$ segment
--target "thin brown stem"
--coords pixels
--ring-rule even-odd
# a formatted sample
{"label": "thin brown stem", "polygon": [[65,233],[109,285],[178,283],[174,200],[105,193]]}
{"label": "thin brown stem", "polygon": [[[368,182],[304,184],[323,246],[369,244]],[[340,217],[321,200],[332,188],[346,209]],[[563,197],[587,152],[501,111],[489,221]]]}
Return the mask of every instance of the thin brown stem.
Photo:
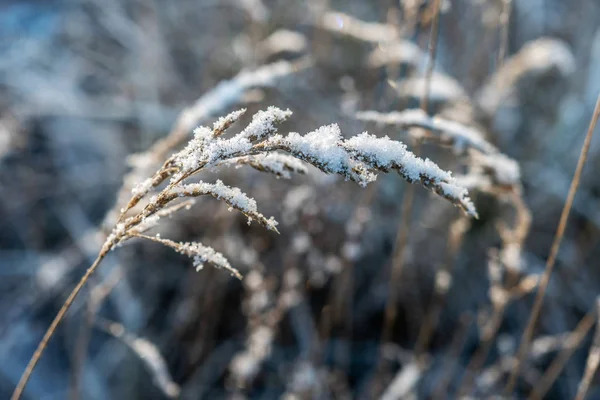
{"label": "thin brown stem", "polygon": [[[403,201],[401,220],[397,234],[394,253],[392,260],[392,269],[388,287],[389,296],[385,310],[381,344],[384,345],[391,340],[392,333],[397,314],[395,288],[399,283],[404,265],[404,261],[408,238],[409,228],[411,224],[412,211],[415,197],[415,189],[412,185],[407,188]],[[427,112],[429,101],[430,84],[435,64],[439,23],[439,17],[441,4],[441,0],[435,0],[434,7],[434,15],[431,28],[428,47],[429,51],[429,58],[427,68],[425,74],[425,90],[421,99],[421,109],[425,112]],[[416,143],[414,153],[418,155],[420,148],[420,143]],[[383,358],[380,354],[379,370],[383,370]]]}
{"label": "thin brown stem", "polygon": [[73,360],[71,384],[69,392],[69,400],[77,400],[80,398],[81,386],[81,382],[86,362],[88,345],[91,337],[91,331],[95,316],[96,308],[91,299],[88,299],[84,313],[83,320],[80,325],[78,335],[75,346],[75,354]]}
{"label": "thin brown stem", "polygon": [[512,9],[512,0],[503,0],[503,9],[500,15],[500,23],[501,27],[500,34],[500,43],[498,55],[497,69],[500,69],[503,64],[505,58],[507,53],[509,33],[509,25],[510,17]]}
{"label": "thin brown stem", "polygon": [[591,311],[586,314],[573,331],[568,336],[562,349],[553,361],[535,387],[535,389],[529,397],[530,400],[539,400],[544,398],[547,392],[556,380],[575,351],[580,345],[583,340],[595,323],[596,319],[595,307]]}
{"label": "thin brown stem", "polygon": [[105,281],[98,284],[91,290],[86,306],[84,320],[80,327],[75,349],[75,355],[73,363],[72,382],[69,397],[72,400],[79,400],[81,392],[81,381],[87,356],[87,350],[91,336],[91,332],[95,321],[96,315],[103,301],[117,285],[121,281],[124,272],[121,267],[116,267]]}
{"label": "thin brown stem", "polygon": [[65,315],[72,305],[76,297],[108,253],[113,244],[112,241],[106,241],[96,259],[83,276],[63,304],[50,326],[47,330],[30,360],[13,393],[11,400],[16,400],[20,399],[33,371],[47,347],[49,341],[54,334],[58,326],[62,321]]}
{"label": "thin brown stem", "polygon": [[421,99],[420,108],[427,113],[429,102],[429,95],[434,66],[437,52],[437,46],[439,27],[439,18],[440,14],[441,0],[435,0],[434,7],[434,14],[431,29],[428,48],[429,50],[429,59],[425,77],[425,90],[422,98]]}
{"label": "thin brown stem", "polygon": [[516,364],[512,370],[503,392],[508,395],[513,392],[519,375],[520,367],[528,351],[533,332],[542,307],[546,290],[548,286],[561,242],[566,228],[567,222],[580,181],[584,165],[587,158],[593,134],[600,115],[600,95],[597,100],[593,115],[583,144],[573,179],[571,184],[566,202],[562,211],[559,223],[546,265],[544,273],[539,284],[538,289],[532,311],[519,347]]}
{"label": "thin brown stem", "polygon": [[600,300],[597,300],[596,311],[596,331],[594,341],[586,362],[586,367],[584,375],[579,385],[575,399],[576,400],[584,400],[592,380],[597,370],[600,363]]}

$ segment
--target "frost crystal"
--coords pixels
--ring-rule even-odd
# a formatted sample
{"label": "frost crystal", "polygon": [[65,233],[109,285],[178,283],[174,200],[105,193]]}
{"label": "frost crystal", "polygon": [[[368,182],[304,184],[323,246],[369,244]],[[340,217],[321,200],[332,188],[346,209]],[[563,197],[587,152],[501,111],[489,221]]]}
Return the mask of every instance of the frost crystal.
{"label": "frost crystal", "polygon": [[376,169],[387,171],[394,168],[406,179],[410,182],[420,181],[425,186],[440,195],[450,200],[470,215],[475,217],[477,214],[466,190],[455,182],[450,173],[439,168],[435,163],[428,159],[422,159],[416,156],[412,152],[408,151],[403,143],[389,139],[389,137],[378,138],[365,132],[344,142],[343,146],[355,157]]}
{"label": "frost crystal", "polygon": [[[111,248],[129,238],[138,237],[161,243],[193,258],[195,267],[200,270],[206,262],[227,269],[236,276],[241,277],[222,254],[199,243],[177,243],[159,236],[148,236],[143,233],[156,226],[162,217],[168,216],[193,203],[192,198],[208,195],[225,202],[232,209],[238,210],[248,218],[248,224],[255,220],[270,230],[277,232],[277,222],[259,212],[256,201],[236,187],[227,186],[220,179],[213,183],[185,183],[195,174],[210,167],[229,165],[249,165],[256,169],[289,179],[291,173],[307,173],[306,163],[310,163],[325,173],[341,175],[364,186],[376,179],[377,173],[395,170],[409,182],[419,182],[425,187],[449,200],[473,217],[477,214],[465,188],[459,185],[450,173],[441,169],[429,159],[421,159],[410,152],[404,144],[386,137],[382,138],[363,133],[345,141],[337,124],[323,126],[305,135],[293,132],[285,136],[278,134],[276,125],[291,116],[291,111],[271,107],[255,114],[251,122],[238,134],[226,139],[220,136],[244,114],[245,110],[239,110],[217,120],[211,128],[199,127],[194,130],[194,136],[182,150],[169,157],[153,176],[135,187],[134,196],[122,213],[122,221],[116,225],[107,242]],[[479,163],[481,167],[496,168],[496,179],[505,182],[519,176],[508,160],[490,157]],[[360,248],[356,242],[349,241],[344,249],[345,257],[354,259],[360,255]],[[124,214],[144,198],[148,199],[147,203],[138,214],[126,218]],[[404,119],[423,124],[427,116],[412,111],[403,115]],[[150,190],[157,187],[169,178],[168,186],[148,196]],[[289,295],[287,301],[291,304],[296,301],[296,295]],[[171,203],[182,197],[189,198],[182,202]]]}
{"label": "frost crystal", "polygon": [[262,214],[258,212],[256,201],[245,194],[238,188],[225,185],[221,180],[217,180],[214,184],[202,182],[177,186],[172,189],[169,193],[171,197],[195,197],[205,195],[210,195],[218,199],[225,201],[229,206],[238,210],[248,217],[249,221],[256,220],[270,230],[277,231],[276,227],[278,224],[272,217],[268,219]]}
{"label": "frost crystal", "polygon": [[152,187],[152,182],[153,182],[152,178],[149,178],[136,185],[131,191],[131,192],[134,196],[139,195],[144,195],[149,192],[149,191]]}
{"label": "frost crystal", "polygon": [[286,137],[276,135],[269,140],[268,144],[283,149],[298,158],[313,164],[326,173],[339,174],[364,186],[368,183],[376,180],[376,175],[368,170],[364,164],[351,158],[341,145],[342,143],[342,138],[340,130],[337,124],[330,125],[321,127],[314,131],[302,136],[297,133],[293,132]]}
{"label": "frost crystal", "polygon": [[280,123],[286,120],[292,113],[289,109],[284,111],[276,107],[271,106],[265,111],[260,111],[255,114],[251,123],[240,133],[239,137],[245,138],[251,141],[261,140],[265,137],[273,134],[277,132],[276,123]]}
{"label": "frost crystal", "polygon": [[279,177],[287,179],[291,179],[291,173],[303,174],[307,174],[307,167],[305,163],[290,155],[278,153],[270,153],[251,156],[241,157],[231,160],[232,164],[244,165],[249,165],[257,170],[274,174]]}
{"label": "frost crystal", "polygon": [[[242,110],[235,111],[231,113],[224,117],[220,117],[215,123],[214,121],[212,135],[219,136],[223,133],[233,124],[238,121],[241,116],[245,114],[246,109],[240,109]],[[199,127],[195,129],[200,129]]]}
{"label": "frost crystal", "polygon": [[235,275],[239,275],[239,272],[231,266],[228,260],[219,252],[210,247],[202,245],[201,243],[194,242],[192,243],[180,243],[180,248],[179,252],[193,258],[193,265],[198,271],[202,269],[205,263],[209,263],[216,267],[227,269]]}

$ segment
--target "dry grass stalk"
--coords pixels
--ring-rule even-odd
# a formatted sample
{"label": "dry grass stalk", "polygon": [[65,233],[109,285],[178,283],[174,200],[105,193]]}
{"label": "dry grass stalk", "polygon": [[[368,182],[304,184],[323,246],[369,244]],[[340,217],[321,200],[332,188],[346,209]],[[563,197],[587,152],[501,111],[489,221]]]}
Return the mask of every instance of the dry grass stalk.
{"label": "dry grass stalk", "polygon": [[427,112],[429,104],[429,95],[431,88],[431,81],[433,74],[437,52],[437,48],[439,27],[439,22],[442,0],[435,0],[432,6],[433,8],[433,20],[431,24],[431,32],[430,32],[428,48],[429,54],[429,59],[425,76],[424,75],[425,83],[425,89],[421,100],[420,107],[423,111]]}
{"label": "dry grass stalk", "polygon": [[566,338],[564,345],[559,353],[545,372],[541,378],[536,384],[533,391],[528,398],[531,400],[539,400],[544,398],[546,394],[558,377],[574,352],[581,344],[581,343],[598,319],[596,307],[585,315],[573,331]]}
{"label": "dry grass stalk", "polygon": [[503,0],[503,7],[502,11],[500,15],[500,43],[498,55],[498,67],[499,69],[502,65],[506,56],[508,47],[509,31],[509,27],[510,17],[512,10],[512,0]]}
{"label": "dry grass stalk", "polygon": [[545,270],[540,282],[531,314],[520,343],[515,366],[512,371],[505,387],[504,392],[506,395],[512,393],[516,384],[519,373],[520,366],[528,352],[528,348],[534,331],[537,320],[541,311],[545,293],[548,286],[561,243],[566,227],[568,218],[580,181],[583,168],[586,161],[594,131],[600,115],[600,95],[597,100],[591,121],[582,147],[581,152],[563,211],[562,211],[559,223],[546,265]]}
{"label": "dry grass stalk", "polygon": [[[84,319],[79,331],[75,347],[74,366],[72,379],[69,396],[70,400],[77,400],[80,396],[81,377],[84,369],[87,356],[87,351],[91,330],[95,321],[97,312],[105,299],[117,285],[125,272],[121,266],[117,266],[104,281],[93,287],[87,300]],[[170,216],[183,209],[189,210],[195,203],[195,199],[189,199],[163,209],[157,212],[154,218],[148,218],[142,223],[132,230],[132,234],[141,234],[157,226],[160,219]]]}
{"label": "dry grass stalk", "polygon": [[[388,296],[384,313],[384,322],[382,331],[378,369],[383,374],[386,368],[383,357],[383,348],[391,339],[393,328],[397,315],[397,297],[395,289],[398,285],[402,274],[404,263],[405,253],[407,246],[409,229],[411,222],[415,192],[413,187],[409,187],[405,192],[402,207],[401,219],[396,236],[392,261],[391,273],[388,288]],[[431,27],[428,46],[429,54],[427,68],[425,72],[425,83],[420,105],[423,112],[427,112],[429,101],[430,83],[435,64],[437,46],[441,0],[434,1],[434,20]],[[420,149],[420,144],[418,141],[414,149],[418,153]],[[375,387],[375,392],[380,392],[379,388]]]}
{"label": "dry grass stalk", "polygon": [[576,400],[584,400],[588,390],[600,363],[600,300],[596,300],[596,331],[593,343],[587,358],[585,373],[579,385],[575,399]]}
{"label": "dry grass stalk", "polygon": [[306,68],[311,64],[310,59],[303,59],[295,62],[280,61],[262,66],[254,70],[241,72],[230,80],[221,82],[213,89],[202,96],[192,105],[183,110],[178,117],[172,129],[166,137],[157,141],[146,151],[132,155],[127,159],[132,169],[125,176],[115,206],[106,216],[103,224],[106,229],[110,230],[121,213],[120,209],[130,202],[131,190],[156,169],[158,165],[187,140],[191,131],[199,124],[225,110],[229,107],[240,102],[245,93],[254,88],[271,86],[278,80],[288,76]]}
{"label": "dry grass stalk", "polygon": [[[177,200],[209,195],[223,201],[246,216],[249,222],[254,221],[277,233],[277,222],[272,218],[266,218],[258,211],[256,201],[237,188],[224,185],[220,180],[215,183],[187,183],[200,172],[237,158],[269,154],[281,150],[328,173],[337,174],[364,185],[376,178],[378,172],[387,172],[394,169],[410,182],[419,181],[425,187],[448,199],[471,216],[477,213],[465,190],[456,185],[448,172],[442,170],[429,160],[425,161],[411,154],[402,143],[385,138],[376,138],[366,133],[343,141],[339,128],[335,125],[322,127],[304,136],[294,133],[284,136],[277,134],[277,125],[291,116],[291,111],[271,107],[267,110],[256,113],[248,126],[235,136],[227,139],[222,137],[226,130],[242,116],[245,110],[237,111],[217,120],[212,128],[200,127],[194,130],[194,136],[187,146],[167,159],[155,173],[132,189],[132,197],[117,218],[117,223],[103,245],[98,257],[68,297],[37,348],[13,394],[12,400],[19,399],[31,374],[54,332],[82,288],[109,251],[133,238],[141,238],[160,243],[192,258],[197,269],[201,268],[206,263],[229,270],[232,275],[242,278],[224,256],[213,249],[198,243],[179,243],[156,236],[149,236],[139,232],[156,225],[162,213],[170,214],[182,208],[177,206]],[[272,159],[256,158],[253,163],[267,163],[260,169],[272,172]],[[133,209],[145,199],[145,205],[137,210]]]}
{"label": "dry grass stalk", "polygon": [[73,362],[74,366],[69,396],[70,400],[76,400],[80,398],[80,394],[81,378],[83,374],[91,332],[95,321],[96,315],[102,303],[112,290],[120,281],[123,275],[124,271],[121,266],[117,266],[103,282],[93,287],[87,300],[83,322],[80,328],[75,346],[75,354]]}

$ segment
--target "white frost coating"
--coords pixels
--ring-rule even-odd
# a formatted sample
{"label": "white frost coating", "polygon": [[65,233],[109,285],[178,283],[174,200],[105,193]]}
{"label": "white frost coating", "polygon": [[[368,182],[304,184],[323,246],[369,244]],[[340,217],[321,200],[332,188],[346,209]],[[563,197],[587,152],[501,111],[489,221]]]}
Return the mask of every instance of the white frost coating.
{"label": "white frost coating", "polygon": [[142,182],[134,186],[131,191],[132,195],[137,196],[137,195],[142,196],[148,193],[152,187],[152,178],[147,178]]}
{"label": "white frost coating", "polygon": [[[202,129],[197,128],[198,133],[183,150],[174,157],[174,161],[180,168],[179,172],[173,175],[171,179],[172,183],[177,182],[187,175],[203,166],[209,165],[222,160],[244,154],[252,148],[252,144],[248,139],[237,136],[227,139],[205,139],[212,137],[212,132],[207,128]],[[210,136],[206,135],[207,130],[210,131]]]}
{"label": "white frost coating", "polygon": [[284,121],[293,114],[289,109],[285,111],[271,105],[266,111],[259,111],[254,115],[251,123],[238,135],[251,141],[260,140],[267,136],[271,135],[277,132],[276,124]]}
{"label": "white frost coating", "polygon": [[151,229],[157,226],[160,220],[161,216],[157,214],[152,215],[144,218],[142,220],[139,224],[135,226],[134,231],[137,233],[141,233]]}
{"label": "white frost coating", "polygon": [[[187,137],[187,133],[194,129],[195,125],[238,102],[243,95],[252,88],[269,86],[273,84],[279,79],[309,67],[312,63],[307,58],[296,62],[280,61],[262,66],[252,71],[244,70],[228,81],[222,81],[212,90],[206,93],[191,106],[182,111],[171,134],[166,138],[157,142],[148,150],[128,157],[128,163],[132,166],[132,170],[124,178],[124,188],[119,195],[118,204],[123,205],[128,201],[130,189],[138,182],[145,178],[153,169],[157,163],[165,159],[170,151]],[[103,223],[111,227],[119,215],[115,212],[109,212]]]}
{"label": "white frost coating", "polygon": [[247,138],[236,136],[229,139],[218,139],[210,142],[202,153],[198,155],[199,160],[207,162],[208,165],[218,161],[244,154],[244,153],[249,151],[252,147],[252,143]]}
{"label": "white frost coating", "polygon": [[307,167],[305,163],[289,155],[277,153],[270,153],[260,157],[260,163],[271,171],[286,178],[290,178],[289,170],[290,171],[303,174],[307,174]]}
{"label": "white frost coating", "polygon": [[388,170],[399,165],[406,165],[407,169],[407,175],[413,180],[418,179],[418,174],[413,174],[408,171],[412,171],[411,165],[415,162],[416,158],[412,153],[406,150],[406,146],[402,142],[390,140],[387,136],[380,138],[365,132],[344,141],[344,147],[349,151],[358,156],[365,158],[365,162],[369,163],[378,169]]}
{"label": "white frost coating", "polygon": [[257,213],[257,204],[255,200],[249,197],[238,188],[236,187],[225,186],[221,180],[217,180],[215,184],[202,183],[198,185],[205,185],[208,191],[215,194],[217,198],[226,200],[227,203],[243,211],[251,213]]}
{"label": "white frost coating", "polygon": [[201,270],[206,262],[216,267],[226,269],[236,275],[240,275],[238,271],[230,265],[229,261],[219,252],[216,251],[212,248],[197,242],[188,242],[184,243],[180,243],[179,250],[180,253],[193,258],[193,264],[197,271]]}
{"label": "white frost coating", "polygon": [[376,175],[368,171],[365,165],[358,161],[351,158],[345,149],[341,147],[342,141],[341,131],[336,123],[331,125],[323,126],[314,131],[302,136],[298,133],[292,132],[285,138],[279,135],[272,137],[268,143],[277,146],[283,145],[290,153],[299,158],[316,165],[322,170],[327,173],[344,175],[348,179],[355,181],[363,186],[376,179]]}
{"label": "white frost coating", "polygon": [[283,110],[271,106],[265,111],[260,111],[254,115],[251,123],[240,134],[228,139],[218,138],[229,126],[235,122],[245,113],[245,109],[233,112],[215,122],[212,130],[205,127],[199,127],[194,130],[195,136],[184,149],[174,156],[174,161],[180,168],[179,172],[173,175],[170,182],[176,182],[182,179],[187,174],[196,170],[202,166],[210,166],[220,161],[243,155],[251,149],[253,141],[260,140],[276,132],[275,124],[284,121],[293,113],[289,110]]}
{"label": "white frost coating", "polygon": [[287,179],[291,178],[291,173],[307,174],[307,167],[305,163],[290,155],[278,153],[270,153],[247,157],[247,160],[243,159],[238,161],[242,163],[246,163],[259,170],[265,171]]}
{"label": "white frost coating", "polygon": [[275,135],[263,143],[262,149],[266,151],[281,149],[304,161],[311,163],[326,173],[339,174],[364,186],[368,183],[375,180],[377,176],[372,170],[387,171],[392,168],[397,170],[404,178],[411,182],[419,181],[426,187],[449,200],[472,216],[477,216],[474,206],[468,196],[467,190],[457,185],[449,173],[440,169],[436,164],[429,160],[419,158],[406,149],[405,145],[400,142],[391,140],[387,137],[380,138],[364,133],[344,142],[339,127],[335,124],[321,127],[314,131],[302,136],[297,133],[291,133],[287,136]]}
{"label": "white frost coating", "polygon": [[450,181],[452,178],[450,173],[441,169],[434,163],[428,159],[423,160],[407,150],[405,145],[400,142],[391,140],[388,136],[380,138],[365,132],[346,141],[344,145],[346,149],[362,159],[362,160],[378,169],[388,170],[392,168],[400,168],[407,179],[414,181],[424,178],[437,182]]}
{"label": "white frost coating", "polygon": [[[189,142],[188,146],[192,144],[195,146],[211,139],[212,139],[213,133],[210,129],[204,126],[198,126],[200,127],[196,127],[193,131],[194,135],[194,138]],[[223,117],[226,118],[228,117]]]}
{"label": "white frost coating", "polygon": [[276,227],[278,224],[272,217],[268,219],[258,211],[256,201],[245,194],[238,188],[225,185],[221,180],[217,180],[214,184],[202,182],[177,186],[171,189],[171,193],[181,197],[209,195],[224,201],[230,206],[238,210],[248,217],[249,223],[254,219],[265,226],[269,230],[277,231]]}
{"label": "white frost coating", "polygon": [[177,252],[194,259],[194,265],[198,271],[202,269],[204,264],[208,263],[218,268],[222,268],[228,270],[231,274],[241,280],[242,276],[237,269],[233,268],[225,257],[221,253],[216,251],[212,248],[197,242],[180,242],[178,243],[168,239],[164,239],[157,235],[154,237],[142,235],[137,235],[135,236],[146,238],[164,245],[173,249]]}
{"label": "white frost coating", "polygon": [[113,229],[110,235],[107,237],[106,242],[109,243],[114,243],[111,248],[112,251],[115,247],[120,245],[120,239],[121,241],[126,232],[126,227],[124,223],[118,223]]}
{"label": "white frost coating", "polygon": [[425,128],[440,134],[441,138],[449,140],[457,149],[461,150],[468,146],[487,154],[497,153],[499,151],[495,147],[485,140],[482,132],[473,127],[466,126],[460,123],[443,118],[438,116],[430,117],[422,109],[408,109],[399,112],[381,113],[374,111],[365,111],[357,113],[356,117],[360,120],[407,127],[415,126]]}
{"label": "white frost coating", "polygon": [[171,182],[177,181],[187,174],[197,169],[200,165],[201,159],[197,156],[202,153],[206,144],[213,140],[213,131],[205,126],[199,126],[194,129],[194,136],[182,150],[173,156],[173,163],[179,166],[179,172],[171,177]]}
{"label": "white frost coating", "polygon": [[[245,114],[246,110],[245,108],[232,112],[224,117],[220,117],[217,121],[214,122],[213,127],[213,131],[217,136],[226,130],[230,126],[238,120],[241,116]],[[197,128],[193,131],[196,133],[196,130],[201,128]]]}
{"label": "white frost coating", "polygon": [[365,132],[344,142],[343,146],[354,156],[376,169],[387,170],[394,168],[410,182],[420,181],[437,193],[451,200],[459,205],[469,214],[473,216],[477,214],[466,189],[456,184],[450,172],[442,170],[435,163],[428,159],[422,159],[416,156],[412,152],[408,151],[403,143],[392,140],[388,137],[379,138]]}

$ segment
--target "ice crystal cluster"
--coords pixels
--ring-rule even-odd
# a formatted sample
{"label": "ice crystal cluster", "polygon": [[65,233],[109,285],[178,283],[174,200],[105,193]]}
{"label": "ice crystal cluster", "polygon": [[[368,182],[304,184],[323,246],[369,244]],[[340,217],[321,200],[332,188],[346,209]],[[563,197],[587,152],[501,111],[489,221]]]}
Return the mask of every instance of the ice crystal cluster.
{"label": "ice crystal cluster", "polygon": [[196,179],[190,182],[199,172],[224,166],[247,166],[284,178],[290,178],[292,173],[304,174],[309,164],[328,174],[335,174],[364,186],[376,179],[379,173],[396,172],[410,183],[417,183],[448,200],[467,214],[476,218],[477,214],[466,189],[458,184],[449,171],[443,170],[430,160],[417,157],[402,143],[386,137],[376,137],[365,132],[347,139],[343,136],[337,124],[323,126],[304,135],[294,132],[285,135],[278,133],[278,125],[290,117],[293,112],[275,107],[271,107],[256,113],[249,124],[238,133],[229,137],[224,135],[228,129],[242,118],[246,110],[235,111],[217,120],[211,128],[203,126],[196,128],[192,138],[185,147],[168,158],[155,174],[134,187],[132,191],[133,196],[122,212],[117,225],[111,236],[111,246],[115,246],[129,238],[135,237],[147,239],[160,243],[192,258],[198,270],[205,264],[228,270],[237,277],[242,277],[222,254],[212,248],[199,243],[181,243],[143,233],[157,226],[160,218],[191,206],[194,198],[201,196],[210,196],[222,201],[248,218],[248,223],[256,222],[277,233],[277,222],[271,217],[266,217],[259,211],[256,201],[238,188],[229,186],[219,180],[207,182]]}

